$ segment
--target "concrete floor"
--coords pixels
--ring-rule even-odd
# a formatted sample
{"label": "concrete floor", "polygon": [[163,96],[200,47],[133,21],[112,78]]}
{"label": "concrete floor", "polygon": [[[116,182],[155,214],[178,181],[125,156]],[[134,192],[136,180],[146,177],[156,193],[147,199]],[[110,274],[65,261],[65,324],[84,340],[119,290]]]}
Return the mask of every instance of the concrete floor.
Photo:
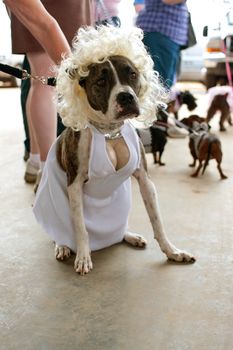
{"label": "concrete floor", "polygon": [[[73,266],[74,256],[66,263],[60,263],[54,260],[52,243],[35,221],[31,209],[34,197],[32,187],[24,183],[23,178],[25,166],[23,159],[23,129],[19,101],[19,89],[1,89],[0,90],[0,105],[1,117],[0,140],[1,153],[0,190],[1,196],[0,229],[1,262],[0,291],[0,350],[23,350],[77,350],[233,350],[233,151],[233,128],[228,128],[227,132],[220,134],[224,153],[223,168],[229,178],[221,182],[214,162],[210,164],[204,176],[197,179],[190,178],[191,169],[187,166],[191,159],[188,148],[188,139],[169,139],[164,154],[165,167],[153,166],[151,154],[147,155],[150,175],[156,185],[159,194],[161,210],[168,236],[178,247],[192,252],[198,260],[195,264],[185,265],[168,262],[153,239],[152,230],[135,182],[133,182],[133,205],[130,221],[131,229],[144,234],[148,241],[148,247],[144,250],[135,249],[125,244],[120,244],[93,254],[94,271],[83,278],[74,272]],[[199,107],[197,112],[205,115],[206,97],[202,88],[195,84],[190,87],[198,98]],[[187,110],[182,106],[180,117],[188,115]],[[212,129],[219,133],[214,121]]]}

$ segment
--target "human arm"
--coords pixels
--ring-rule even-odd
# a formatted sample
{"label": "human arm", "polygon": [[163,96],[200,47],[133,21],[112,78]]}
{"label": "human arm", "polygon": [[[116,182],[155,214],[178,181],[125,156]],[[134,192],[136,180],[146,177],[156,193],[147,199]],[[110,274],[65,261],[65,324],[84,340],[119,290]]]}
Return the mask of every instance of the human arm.
{"label": "human arm", "polygon": [[162,2],[168,5],[173,5],[186,2],[186,0],[162,0]]}
{"label": "human arm", "polygon": [[60,62],[63,54],[70,54],[70,48],[68,43],[60,27],[57,22],[46,10],[40,0],[3,0],[9,10],[13,13],[32,34],[34,36],[56,64]]}

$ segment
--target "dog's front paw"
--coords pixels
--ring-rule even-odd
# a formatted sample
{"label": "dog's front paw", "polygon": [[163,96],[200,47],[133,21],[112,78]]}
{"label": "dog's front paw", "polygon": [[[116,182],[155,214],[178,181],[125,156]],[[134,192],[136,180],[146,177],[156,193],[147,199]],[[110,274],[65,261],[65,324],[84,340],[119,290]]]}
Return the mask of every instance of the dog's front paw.
{"label": "dog's front paw", "polygon": [[170,252],[166,253],[168,259],[174,261],[179,262],[194,263],[196,260],[194,256],[189,253],[185,251],[175,248]]}
{"label": "dog's front paw", "polygon": [[75,261],[74,266],[75,271],[81,275],[84,275],[88,273],[92,270],[93,266],[91,259],[90,253],[86,253],[79,251],[78,250]]}
{"label": "dog's front paw", "polygon": [[56,244],[55,247],[55,256],[57,260],[62,261],[66,260],[70,257],[71,253],[70,247],[69,249],[67,246],[60,246]]}

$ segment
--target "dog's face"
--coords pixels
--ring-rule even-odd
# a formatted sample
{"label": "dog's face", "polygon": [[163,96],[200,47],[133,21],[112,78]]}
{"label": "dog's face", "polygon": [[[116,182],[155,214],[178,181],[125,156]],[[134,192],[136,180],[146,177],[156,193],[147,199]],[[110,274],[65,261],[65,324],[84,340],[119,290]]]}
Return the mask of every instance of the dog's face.
{"label": "dog's face", "polygon": [[199,134],[206,133],[208,132],[208,124],[206,122],[202,122],[200,123],[196,121],[194,121],[193,124],[193,130]]}
{"label": "dog's face", "polygon": [[[206,121],[205,118],[201,117],[197,116],[199,115],[194,114],[182,119],[181,118],[180,122],[187,126],[189,128],[193,128],[193,123],[196,122],[198,123],[196,124],[198,124],[202,123]],[[208,129],[210,129],[210,127],[208,123],[207,126],[208,124]]]}
{"label": "dog's face", "polygon": [[180,94],[181,104],[183,103],[186,104],[189,111],[193,111],[197,106],[196,102],[196,98],[187,90],[185,91]]}
{"label": "dog's face", "polygon": [[80,81],[80,85],[84,88],[87,96],[87,99],[91,107],[96,112],[90,117],[97,121],[112,123],[121,121],[125,119],[137,117],[140,113],[138,97],[140,90],[140,78],[138,70],[128,58],[121,56],[112,56],[106,61],[96,64],[89,65],[89,74],[87,77]]}

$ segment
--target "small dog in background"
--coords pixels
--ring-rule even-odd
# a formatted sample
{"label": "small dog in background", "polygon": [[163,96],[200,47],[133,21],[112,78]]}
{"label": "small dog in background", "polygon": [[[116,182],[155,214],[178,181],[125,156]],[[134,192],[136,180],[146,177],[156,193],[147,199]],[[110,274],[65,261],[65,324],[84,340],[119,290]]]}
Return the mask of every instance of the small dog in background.
{"label": "small dog in background", "polygon": [[170,113],[174,114],[175,118],[178,119],[178,112],[181,106],[184,104],[186,105],[189,111],[193,111],[197,106],[196,99],[193,94],[189,91],[187,90],[183,91],[183,92],[172,88],[170,98],[170,102],[168,103],[167,112]]}
{"label": "small dog in background", "polygon": [[228,122],[229,125],[232,125],[231,113],[233,110],[233,88],[229,86],[216,86],[212,88],[211,87],[208,91],[209,101],[209,106],[207,112],[207,116],[206,121],[208,124],[217,112],[220,112],[219,130],[222,131],[226,131],[225,122]]}
{"label": "small dog in background", "polygon": [[226,179],[227,177],[223,172],[221,167],[222,157],[222,152],[220,139],[216,135],[208,133],[208,124],[204,122],[200,123],[194,121],[192,125],[193,132],[189,135],[189,146],[190,152],[193,158],[193,162],[190,166],[195,168],[197,159],[199,162],[198,166],[195,172],[190,176],[197,177],[202,167],[202,175],[204,174],[205,170],[209,163],[210,159],[215,159],[217,163],[217,168],[220,174],[221,179]]}
{"label": "small dog in background", "polygon": [[157,120],[154,121],[152,126],[148,128],[142,129],[137,129],[137,132],[143,144],[146,153],[151,153],[153,154],[154,164],[159,164],[157,165],[163,166],[166,164],[162,162],[162,155],[164,151],[165,146],[167,142],[168,117],[168,113],[165,112],[161,106],[161,108],[159,107],[157,112],[156,115]]}
{"label": "small dog in background", "polygon": [[186,127],[179,125],[178,120],[177,120],[170,116],[166,110],[166,106],[160,105],[158,108],[156,115],[157,120],[154,121],[152,126],[148,128],[144,129],[137,129],[138,134],[140,137],[144,146],[146,153],[153,153],[154,164],[157,164],[163,167],[166,163],[162,162],[162,157],[167,141],[167,137],[176,138],[183,138],[189,135]]}
{"label": "small dog in background", "polygon": [[154,160],[154,164],[160,164],[158,165],[163,166],[166,164],[161,160],[164,149],[167,142],[168,117],[168,114],[161,108],[159,108],[157,114],[157,119],[150,128],[152,152]]}
{"label": "small dog in background", "polygon": [[[181,125],[183,124],[188,128],[186,129],[190,131],[188,132],[192,132],[193,130],[193,123],[196,122],[200,123],[205,122],[206,122],[206,119],[195,114],[194,114],[187,117],[186,117],[180,120]],[[209,124],[208,127],[209,128],[210,128]]]}
{"label": "small dog in background", "polygon": [[207,114],[206,122],[209,123],[210,121],[218,111],[219,113],[220,111],[219,131],[226,131],[225,122],[228,121],[229,125],[232,125],[231,114],[229,105],[227,101],[228,94],[227,93],[222,95],[220,94],[215,96],[212,101],[208,109]]}

